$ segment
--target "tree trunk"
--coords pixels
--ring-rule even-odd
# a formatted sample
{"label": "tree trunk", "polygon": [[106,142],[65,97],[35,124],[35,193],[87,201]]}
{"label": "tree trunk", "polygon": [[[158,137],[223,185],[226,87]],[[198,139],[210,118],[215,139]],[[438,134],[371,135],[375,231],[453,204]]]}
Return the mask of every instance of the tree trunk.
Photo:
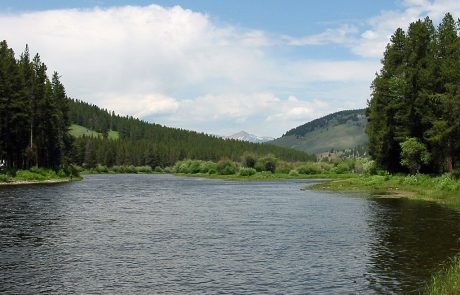
{"label": "tree trunk", "polygon": [[451,154],[449,153],[447,157],[447,169],[449,173],[452,173],[453,171],[453,158]]}

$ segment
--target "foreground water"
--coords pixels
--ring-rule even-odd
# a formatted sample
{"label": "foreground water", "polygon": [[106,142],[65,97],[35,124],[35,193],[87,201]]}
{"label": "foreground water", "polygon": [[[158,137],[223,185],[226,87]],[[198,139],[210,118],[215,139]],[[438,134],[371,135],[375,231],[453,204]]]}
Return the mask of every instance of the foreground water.
{"label": "foreground water", "polygon": [[399,199],[379,199],[340,194],[300,190],[309,184],[305,181],[243,182],[177,177],[166,175],[93,175],[80,182],[62,184],[13,187],[0,187],[0,294],[70,293],[85,294],[152,294],[231,293],[254,294],[278,293],[287,294],[403,294],[419,292],[432,272],[460,249],[460,217],[454,212],[427,202],[411,202]]}

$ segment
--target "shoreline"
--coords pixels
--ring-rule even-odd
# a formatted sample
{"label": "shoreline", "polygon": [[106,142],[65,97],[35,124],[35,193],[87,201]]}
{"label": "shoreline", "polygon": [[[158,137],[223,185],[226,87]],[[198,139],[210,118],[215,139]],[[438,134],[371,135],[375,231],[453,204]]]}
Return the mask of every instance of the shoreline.
{"label": "shoreline", "polygon": [[79,178],[73,178],[71,181],[70,178],[64,178],[62,179],[57,179],[37,180],[15,180],[8,182],[0,182],[0,187],[5,186],[12,186],[25,185],[44,184],[52,184],[69,182],[78,181],[81,179]]}

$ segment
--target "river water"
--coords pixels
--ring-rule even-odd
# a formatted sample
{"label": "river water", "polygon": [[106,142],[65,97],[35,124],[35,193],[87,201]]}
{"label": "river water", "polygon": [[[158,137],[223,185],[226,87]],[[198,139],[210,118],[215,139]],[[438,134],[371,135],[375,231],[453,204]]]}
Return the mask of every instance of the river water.
{"label": "river water", "polygon": [[11,294],[233,294],[418,294],[432,273],[460,250],[460,217],[457,213],[431,203],[392,199],[370,198],[357,195],[301,190],[312,182],[303,180],[245,182],[157,175],[89,175],[81,182],[47,185],[0,187],[0,294]]}

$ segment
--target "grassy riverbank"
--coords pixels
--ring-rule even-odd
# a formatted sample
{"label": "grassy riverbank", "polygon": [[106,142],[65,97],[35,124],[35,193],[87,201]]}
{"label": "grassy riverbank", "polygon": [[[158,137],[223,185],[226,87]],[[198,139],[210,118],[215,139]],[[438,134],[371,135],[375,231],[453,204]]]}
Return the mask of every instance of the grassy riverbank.
{"label": "grassy riverbank", "polygon": [[57,172],[53,170],[47,169],[36,168],[32,168],[29,170],[20,170],[16,171],[13,175],[9,174],[0,174],[0,185],[12,185],[23,184],[46,183],[55,183],[73,181],[82,179],[77,175],[71,177],[66,174],[63,170]]}
{"label": "grassy riverbank", "polygon": [[[402,197],[414,200],[421,200],[435,202],[449,207],[460,212],[460,181],[452,178],[449,174],[437,177],[432,177],[425,175],[399,176],[385,175],[373,175],[342,179],[334,179],[317,184],[311,187],[311,189],[336,191],[355,191],[368,192],[374,195],[379,195],[393,197]],[[426,292],[431,295],[448,294],[460,294],[460,255],[450,263],[449,267],[434,274],[431,281],[428,285]]]}
{"label": "grassy riverbank", "polygon": [[460,210],[460,181],[452,178],[449,174],[437,177],[433,177],[421,174],[405,176],[382,175],[363,176],[341,179],[335,179],[315,185],[310,189],[338,191],[361,191],[368,192],[375,195],[385,195],[403,197],[410,199],[430,201],[455,208],[456,210]]}
{"label": "grassy riverbank", "polygon": [[237,180],[249,181],[254,180],[275,180],[298,179],[342,179],[344,178],[349,179],[357,176],[353,174],[298,174],[294,175],[286,173],[257,172],[255,174],[248,176],[244,176],[239,174],[225,175],[218,174],[198,173],[193,174],[185,173],[173,173],[177,176],[198,177],[214,179]]}

